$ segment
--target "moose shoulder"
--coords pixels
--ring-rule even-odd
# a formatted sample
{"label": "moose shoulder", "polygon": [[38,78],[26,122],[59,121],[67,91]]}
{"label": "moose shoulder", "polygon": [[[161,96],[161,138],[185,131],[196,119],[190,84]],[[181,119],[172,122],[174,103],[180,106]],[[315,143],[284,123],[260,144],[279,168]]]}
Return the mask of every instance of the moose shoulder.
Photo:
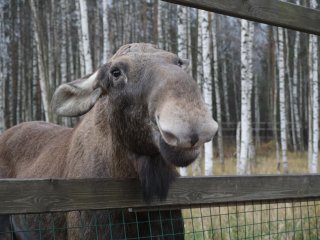
{"label": "moose shoulder", "polygon": [[111,59],[90,75],[72,82],[62,85],[55,91],[52,102],[52,107],[57,114],[63,116],[79,116],[85,114],[82,121],[73,129],[67,128],[44,122],[30,122],[21,124],[6,131],[0,138],[0,177],[16,178],[45,177],[81,178],[92,177],[136,177],[140,180],[145,200],[150,201],[154,196],[165,200],[170,184],[177,175],[175,167],[185,167],[191,163],[198,157],[200,147],[206,142],[211,140],[217,130],[217,124],[213,119],[204,102],[196,83],[186,72],[183,68],[184,61],[178,58],[175,54],[161,50],[150,44],[137,43],[122,46]]}

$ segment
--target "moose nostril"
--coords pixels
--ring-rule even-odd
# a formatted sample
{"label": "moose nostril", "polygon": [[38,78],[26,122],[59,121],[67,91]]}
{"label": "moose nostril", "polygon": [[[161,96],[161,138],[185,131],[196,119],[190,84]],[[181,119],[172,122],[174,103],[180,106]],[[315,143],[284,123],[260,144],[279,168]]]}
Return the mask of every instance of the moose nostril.
{"label": "moose nostril", "polygon": [[176,146],[179,144],[179,138],[176,137],[173,133],[166,131],[162,131],[163,136],[166,141],[169,145]]}
{"label": "moose nostril", "polygon": [[193,134],[190,139],[190,143],[192,147],[199,141],[199,137],[198,134]]}

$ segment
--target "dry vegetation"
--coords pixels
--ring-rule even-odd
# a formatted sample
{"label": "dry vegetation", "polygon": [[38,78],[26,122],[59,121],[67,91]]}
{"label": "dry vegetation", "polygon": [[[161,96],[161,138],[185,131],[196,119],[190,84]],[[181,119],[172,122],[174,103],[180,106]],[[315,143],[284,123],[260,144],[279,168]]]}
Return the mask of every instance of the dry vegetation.
{"label": "dry vegetation", "polygon": [[[216,206],[209,208],[200,208],[186,209],[183,211],[186,231],[186,239],[320,239],[320,201],[306,201],[304,202],[298,202],[257,204],[253,205],[249,203],[242,205]],[[263,143],[257,150],[256,159],[251,164],[251,174],[281,174],[283,170],[277,171],[276,151],[273,142]],[[216,176],[236,174],[236,164],[235,147],[231,145],[225,147],[225,160],[224,167],[220,162],[217,155],[215,159],[213,172]],[[289,173],[294,174],[303,174],[308,173],[307,156],[306,152],[299,153],[288,152],[289,169]],[[204,173],[204,161],[200,161],[201,165],[201,172]],[[200,175],[192,173],[192,166],[188,170],[189,175]]]}
{"label": "dry vegetation", "polygon": [[[277,169],[278,165],[277,160],[275,147],[273,142],[266,142],[268,143],[263,143],[257,148],[256,153],[256,157],[250,164],[251,174],[282,174],[281,164],[280,165],[280,170]],[[236,151],[235,144],[229,144],[224,146],[224,153],[225,155],[224,164],[220,164],[219,157],[216,153],[214,160],[213,169],[213,175],[217,176],[228,175],[236,175]],[[304,174],[308,173],[307,152],[290,152],[289,150],[288,154],[289,174]],[[193,166],[188,167],[188,176],[204,176],[204,159],[199,159],[193,164],[198,164],[201,169],[201,172],[195,172]]]}

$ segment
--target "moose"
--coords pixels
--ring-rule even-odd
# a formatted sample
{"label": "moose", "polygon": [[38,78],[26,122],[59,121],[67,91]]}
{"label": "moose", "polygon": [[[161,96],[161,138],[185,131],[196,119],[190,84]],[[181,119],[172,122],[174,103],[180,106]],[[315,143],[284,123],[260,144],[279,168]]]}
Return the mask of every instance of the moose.
{"label": "moose", "polygon": [[[56,89],[52,99],[52,110],[59,115],[71,117],[85,115],[75,128],[67,128],[50,123],[37,121],[23,123],[13,127],[2,134],[0,138],[0,178],[7,178],[112,178],[139,178],[144,199],[148,202],[155,198],[166,199],[170,185],[178,175],[176,167],[185,167],[192,163],[199,155],[201,146],[212,139],[218,127],[204,101],[195,81],[185,70],[186,60],[180,58],[175,54],[162,50],[151,44],[143,43],[132,43],[121,47],[108,62],[89,75],[69,83],[63,84]],[[95,211],[95,217],[107,225],[99,239],[123,239],[124,237],[135,238],[139,236],[145,239],[183,239],[184,229],[181,210],[166,210],[151,212],[121,213],[114,210],[109,218],[105,216],[109,211]],[[75,226],[82,216],[89,223],[93,215],[92,211],[84,211],[84,213],[74,212],[59,215],[56,220],[63,226]],[[96,230],[78,230],[72,229],[61,233],[59,239],[95,239]],[[29,217],[12,216],[10,228],[21,230],[24,226],[35,223],[34,215]],[[112,230],[110,224],[124,221],[132,222],[143,222],[138,226],[116,227]],[[21,232],[17,233],[17,239],[37,239],[39,236]],[[173,227],[171,221],[165,221],[174,217]],[[3,230],[9,226],[0,226]],[[44,222],[47,215],[43,214]],[[6,215],[0,218],[10,218]]]}

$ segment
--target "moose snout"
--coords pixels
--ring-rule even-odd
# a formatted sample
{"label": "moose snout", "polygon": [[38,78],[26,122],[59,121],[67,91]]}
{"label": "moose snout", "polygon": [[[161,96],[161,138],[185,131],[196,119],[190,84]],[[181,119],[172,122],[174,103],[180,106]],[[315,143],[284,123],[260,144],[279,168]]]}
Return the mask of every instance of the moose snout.
{"label": "moose snout", "polygon": [[184,116],[186,114],[172,113],[168,116],[163,116],[164,114],[157,115],[156,120],[157,120],[157,124],[163,139],[167,144],[174,147],[183,148],[193,148],[198,147],[207,142],[211,140],[217,132],[218,126],[217,122],[215,121],[206,113],[204,117],[196,116]]}

